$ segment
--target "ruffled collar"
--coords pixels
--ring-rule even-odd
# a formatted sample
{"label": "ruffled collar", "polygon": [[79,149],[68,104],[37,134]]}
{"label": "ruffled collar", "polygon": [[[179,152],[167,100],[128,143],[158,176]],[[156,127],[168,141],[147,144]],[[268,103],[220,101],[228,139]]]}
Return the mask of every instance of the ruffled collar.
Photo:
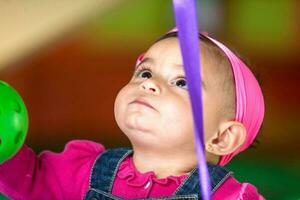
{"label": "ruffled collar", "polygon": [[122,163],[121,163],[117,173],[118,178],[125,180],[128,185],[136,187],[141,187],[145,185],[146,183],[150,181],[155,182],[161,185],[167,185],[171,183],[169,182],[175,182],[178,186],[184,180],[187,175],[175,176],[169,176],[165,178],[156,178],[155,174],[153,171],[142,173],[141,173],[136,169],[134,165],[132,156],[128,156],[128,157],[124,159]]}

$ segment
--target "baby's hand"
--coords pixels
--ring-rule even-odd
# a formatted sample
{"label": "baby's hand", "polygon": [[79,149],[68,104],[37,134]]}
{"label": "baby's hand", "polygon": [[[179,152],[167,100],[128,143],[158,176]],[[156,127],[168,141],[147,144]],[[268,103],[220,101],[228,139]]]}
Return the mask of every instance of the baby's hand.
{"label": "baby's hand", "polygon": [[23,144],[25,140],[28,127],[28,117],[26,108],[24,103],[22,99],[16,91],[10,86],[6,83],[0,80],[0,164],[9,159],[20,149]]}

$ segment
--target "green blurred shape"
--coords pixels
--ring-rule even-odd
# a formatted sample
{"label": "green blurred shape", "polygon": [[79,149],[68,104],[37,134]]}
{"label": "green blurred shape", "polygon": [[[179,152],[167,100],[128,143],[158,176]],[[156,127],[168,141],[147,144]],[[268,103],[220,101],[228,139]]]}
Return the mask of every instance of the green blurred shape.
{"label": "green blurred shape", "polygon": [[[122,5],[113,9],[108,13],[92,20],[90,24],[88,25],[90,33],[92,33],[93,39],[104,41],[102,37],[106,37],[105,38],[104,42],[111,42],[110,46],[111,45],[121,45],[125,43],[140,41],[148,43],[158,36],[166,32],[174,26],[172,1],[152,1],[130,0],[132,1],[127,1]],[[135,44],[130,46],[131,47],[139,44]]]}
{"label": "green blurred shape", "polygon": [[254,0],[234,0],[230,2],[229,11],[229,20],[228,20],[230,24],[229,29],[230,37],[254,47],[259,47],[260,50],[281,51],[288,48],[290,42],[290,38],[294,31],[292,22],[295,18],[293,10],[293,2],[289,0],[274,0],[270,1]]}
{"label": "green blurred shape", "polygon": [[8,198],[2,194],[0,192],[0,200],[9,200],[9,198]]}
{"label": "green blurred shape", "polygon": [[243,158],[236,158],[230,163],[226,166],[228,168],[234,172],[234,177],[241,182],[248,182],[256,186],[258,190],[266,199],[279,200],[294,200],[300,198],[300,192],[299,187],[300,173],[299,171],[300,161],[287,161],[262,160],[253,160],[253,158],[241,157]]}

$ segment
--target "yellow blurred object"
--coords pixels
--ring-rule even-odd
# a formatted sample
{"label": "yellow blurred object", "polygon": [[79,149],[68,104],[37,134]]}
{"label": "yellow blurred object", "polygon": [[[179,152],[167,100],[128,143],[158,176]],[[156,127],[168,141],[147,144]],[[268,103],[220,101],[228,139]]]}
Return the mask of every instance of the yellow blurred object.
{"label": "yellow blurred object", "polygon": [[7,66],[11,63],[31,53],[44,44],[51,41],[64,33],[80,24],[90,17],[101,14],[121,1],[122,0],[28,0],[24,1],[16,0],[11,0],[9,1],[0,1],[0,70]]}

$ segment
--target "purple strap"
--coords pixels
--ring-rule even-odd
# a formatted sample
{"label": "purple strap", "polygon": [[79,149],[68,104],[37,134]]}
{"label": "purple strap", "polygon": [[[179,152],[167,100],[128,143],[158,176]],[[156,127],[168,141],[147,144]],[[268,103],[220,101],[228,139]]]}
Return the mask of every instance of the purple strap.
{"label": "purple strap", "polygon": [[195,134],[195,140],[197,157],[198,161],[199,175],[199,179],[201,187],[202,195],[203,200],[210,200],[210,193],[211,189],[208,170],[206,165],[206,161],[204,152],[203,133],[203,122],[202,99],[202,92],[200,62],[200,53],[198,33],[196,6],[196,0],[173,0],[173,3],[180,44],[185,72],[186,77],[188,86],[191,103],[193,114]]}

